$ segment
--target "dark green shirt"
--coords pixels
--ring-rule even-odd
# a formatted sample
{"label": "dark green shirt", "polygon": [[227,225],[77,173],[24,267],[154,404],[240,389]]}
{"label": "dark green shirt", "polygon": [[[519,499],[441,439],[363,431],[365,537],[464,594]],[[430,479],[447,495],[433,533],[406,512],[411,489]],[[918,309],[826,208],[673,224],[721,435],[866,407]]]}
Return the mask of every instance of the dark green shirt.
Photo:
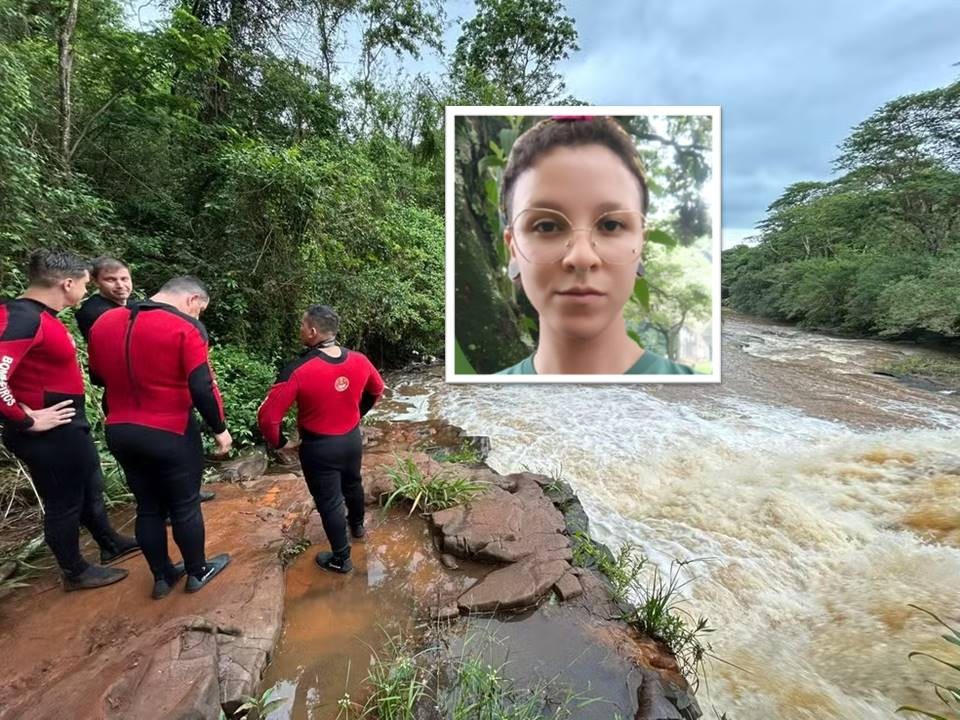
{"label": "dark green shirt", "polygon": [[[648,350],[646,350],[639,360],[623,374],[648,374],[694,374],[693,368],[673,362]],[[532,355],[520,362],[495,374],[500,374],[534,375],[538,374],[533,366]]]}

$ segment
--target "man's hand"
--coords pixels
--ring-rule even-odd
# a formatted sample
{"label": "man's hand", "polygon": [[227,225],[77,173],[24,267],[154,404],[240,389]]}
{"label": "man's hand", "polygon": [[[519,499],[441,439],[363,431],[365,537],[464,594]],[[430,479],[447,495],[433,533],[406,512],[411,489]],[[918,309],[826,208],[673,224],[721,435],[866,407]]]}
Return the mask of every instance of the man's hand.
{"label": "man's hand", "polygon": [[299,447],[300,443],[287,439],[283,445],[278,448],[278,451],[295,452]]}
{"label": "man's hand", "polygon": [[44,432],[59,426],[69,423],[76,414],[76,409],[72,407],[73,399],[68,399],[49,407],[37,410],[33,410],[22,403],[20,404],[25,413],[33,419],[33,425],[28,428],[27,432]]}
{"label": "man's hand", "polygon": [[232,438],[228,430],[224,430],[223,432],[213,436],[216,443],[215,457],[226,457],[229,453],[232,447]]}

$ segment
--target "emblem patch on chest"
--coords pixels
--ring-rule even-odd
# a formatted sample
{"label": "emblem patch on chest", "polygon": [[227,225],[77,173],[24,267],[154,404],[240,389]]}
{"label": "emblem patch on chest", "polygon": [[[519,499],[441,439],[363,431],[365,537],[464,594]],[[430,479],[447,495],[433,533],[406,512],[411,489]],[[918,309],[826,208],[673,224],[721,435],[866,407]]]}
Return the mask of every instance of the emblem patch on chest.
{"label": "emblem patch on chest", "polygon": [[339,376],[336,380],[334,384],[335,389],[339,392],[345,391],[349,386],[349,382],[348,378],[344,376]]}

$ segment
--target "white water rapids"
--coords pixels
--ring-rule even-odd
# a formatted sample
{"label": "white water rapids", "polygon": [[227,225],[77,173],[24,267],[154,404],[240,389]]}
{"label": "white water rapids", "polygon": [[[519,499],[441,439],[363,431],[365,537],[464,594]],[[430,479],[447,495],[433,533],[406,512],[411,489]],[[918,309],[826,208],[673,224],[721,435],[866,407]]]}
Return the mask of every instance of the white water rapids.
{"label": "white water rapids", "polygon": [[687,566],[696,579],[685,588],[685,607],[693,616],[706,616],[716,631],[707,638],[715,655],[738,667],[711,660],[698,696],[707,718],[724,711],[731,720],[891,718],[896,707],[906,702],[937,710],[938,702],[926,679],[950,680],[931,662],[906,657],[914,649],[952,657],[933,620],[906,606],[909,602],[934,610],[950,623],[960,626],[960,396],[910,387],[870,371],[914,348],[830,338],[731,315],[724,322],[723,384],[716,386],[446,386],[437,372],[418,372],[393,377],[394,397],[380,412],[411,419],[441,418],[491,440],[490,466],[503,473],[527,469],[562,475],[577,491],[591,520],[593,535],[613,547],[633,541],[667,573],[672,559],[713,558]]}

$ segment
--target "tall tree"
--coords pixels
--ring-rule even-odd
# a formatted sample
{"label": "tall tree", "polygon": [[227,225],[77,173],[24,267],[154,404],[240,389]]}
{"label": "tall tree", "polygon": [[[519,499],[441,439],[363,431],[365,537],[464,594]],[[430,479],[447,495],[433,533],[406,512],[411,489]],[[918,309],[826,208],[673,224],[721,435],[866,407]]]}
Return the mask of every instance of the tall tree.
{"label": "tall tree", "polygon": [[573,18],[564,14],[561,0],[477,0],[475,17],[464,23],[453,56],[452,75],[459,95],[469,101],[488,100],[500,93],[506,103],[523,105],[543,103],[558,98],[566,87],[555,65],[578,50],[578,37]]}

